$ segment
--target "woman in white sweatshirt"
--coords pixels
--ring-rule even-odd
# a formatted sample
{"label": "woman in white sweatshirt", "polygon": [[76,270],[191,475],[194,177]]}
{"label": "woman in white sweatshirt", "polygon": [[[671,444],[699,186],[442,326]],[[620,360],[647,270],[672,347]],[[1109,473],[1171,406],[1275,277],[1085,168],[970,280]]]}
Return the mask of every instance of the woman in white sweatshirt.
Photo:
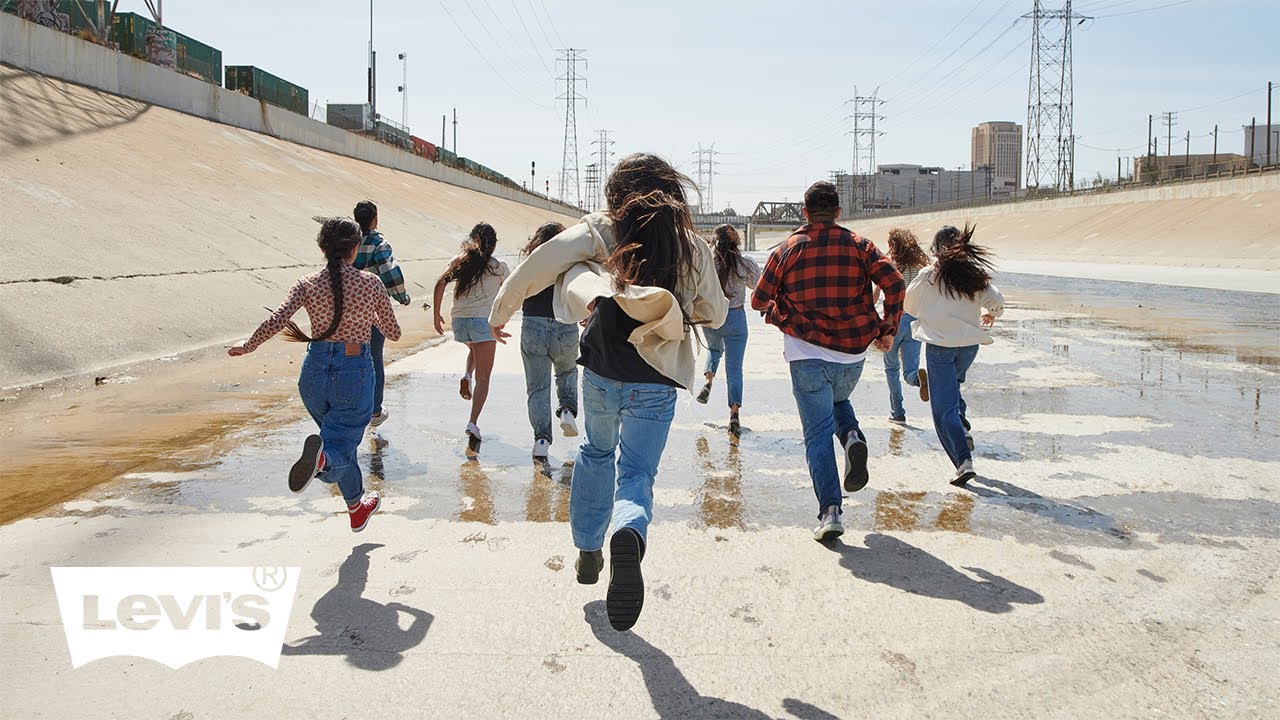
{"label": "woman in white sweatshirt", "polygon": [[981,345],[994,342],[984,326],[989,326],[1003,313],[1004,301],[1001,293],[991,282],[990,252],[985,248],[971,243],[975,227],[967,224],[962,231],[953,226],[944,226],[935,236],[932,249],[936,261],[920,273],[907,289],[904,311],[917,319],[912,325],[912,336],[926,345],[925,351],[929,400],[936,432],[956,471],[951,484],[961,486],[976,477],[972,461],[972,441],[961,387]]}

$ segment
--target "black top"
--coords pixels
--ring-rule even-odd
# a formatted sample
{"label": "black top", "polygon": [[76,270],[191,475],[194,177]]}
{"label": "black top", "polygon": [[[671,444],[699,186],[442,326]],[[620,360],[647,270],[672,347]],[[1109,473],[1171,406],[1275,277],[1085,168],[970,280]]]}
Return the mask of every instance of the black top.
{"label": "black top", "polygon": [[552,306],[553,298],[554,285],[550,285],[542,291],[525,299],[522,306],[523,315],[527,317],[546,317],[553,318],[554,314]]}
{"label": "black top", "polygon": [[683,388],[679,383],[663,375],[645,362],[629,339],[630,334],[643,323],[626,314],[614,299],[602,297],[597,299],[593,313],[588,319],[580,340],[580,357],[577,363],[603,377],[620,382],[652,383]]}

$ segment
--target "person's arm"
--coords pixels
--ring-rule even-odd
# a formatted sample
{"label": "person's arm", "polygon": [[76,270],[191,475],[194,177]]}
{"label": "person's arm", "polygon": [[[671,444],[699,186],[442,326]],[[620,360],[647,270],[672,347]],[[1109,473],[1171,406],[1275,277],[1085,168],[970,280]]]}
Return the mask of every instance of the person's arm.
{"label": "person's arm", "polygon": [[781,283],[781,274],[780,247],[770,254],[762,271],[750,299],[752,308],[766,314],[774,305],[776,294]]}
{"label": "person's arm", "polygon": [[699,242],[695,247],[697,280],[695,297],[690,305],[692,321],[705,324],[713,328],[721,327],[727,318],[728,306],[728,299],[725,295],[718,276],[712,251],[703,243]]}
{"label": "person's arm", "polygon": [[402,331],[394,311],[390,303],[388,295],[384,292],[379,292],[377,301],[375,325],[388,340],[397,341],[402,337]]}
{"label": "person's arm", "polygon": [[433,304],[434,320],[433,322],[435,331],[440,334],[444,334],[444,327],[443,318],[441,312],[445,289],[449,281],[447,275],[441,276],[435,284],[433,292]]}
{"label": "person's arm", "polygon": [[1004,299],[1002,293],[992,284],[988,284],[988,287],[984,291],[980,303],[984,311],[982,319],[983,324],[990,326],[994,323],[995,319],[1003,315],[1004,307]]}
{"label": "person's arm", "polygon": [[232,346],[227,353],[233,357],[246,354],[255,350],[263,343],[281,331],[292,317],[303,304],[302,281],[298,281],[291,288],[285,300],[256,330],[246,342]]}
{"label": "person's arm", "polygon": [[868,241],[866,245],[865,266],[872,283],[884,293],[884,308],[878,338],[895,336],[901,317],[905,292],[905,284],[902,276],[894,264],[881,254],[874,244]]}
{"label": "person's arm", "polygon": [[506,277],[493,303],[489,320],[491,326],[501,329],[521,306],[524,300],[555,283],[564,272],[580,262],[605,257],[605,249],[603,243],[591,230],[587,223],[583,222],[564,231],[537,248],[513,271]]}
{"label": "person's arm", "polygon": [[373,266],[387,291],[392,296],[402,305],[409,305],[411,300],[406,288],[402,271],[395,260],[391,245],[384,240],[377,247],[373,256]]}

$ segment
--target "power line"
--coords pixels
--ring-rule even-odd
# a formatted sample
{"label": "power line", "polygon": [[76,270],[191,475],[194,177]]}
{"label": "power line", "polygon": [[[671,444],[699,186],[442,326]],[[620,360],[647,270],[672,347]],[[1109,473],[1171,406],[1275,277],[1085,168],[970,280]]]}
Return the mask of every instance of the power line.
{"label": "power line", "polygon": [[515,0],[510,0],[513,9],[530,43],[534,56],[538,58],[541,63],[550,74],[554,74],[553,68],[548,64],[543,56],[538,50],[536,42],[528,28]]}
{"label": "power line", "polygon": [[560,46],[564,46],[564,43],[552,18],[547,10],[546,5],[544,0],[539,0],[539,4],[542,10],[543,14],[546,18],[548,23],[551,27],[557,42]]}
{"label": "power line", "polygon": [[530,9],[534,19],[547,46],[549,48],[554,52],[556,51],[557,45],[552,42],[546,32],[538,15],[537,10],[533,4],[533,0],[527,0],[527,3]]}
{"label": "power line", "polygon": [[1156,11],[1190,3],[1193,0],[1180,0],[1168,4],[1147,8],[1139,9],[1118,13],[1099,15],[1095,17],[1102,18],[1118,17],[1148,12]]}
{"label": "power line", "polygon": [[981,0],[972,7],[960,20],[938,39],[900,71],[888,79],[882,82],[881,86],[888,85],[903,75],[921,60],[933,53],[934,49],[949,37],[980,7],[984,4],[985,0]]}
{"label": "power line", "polygon": [[522,63],[518,62],[505,48],[505,43],[499,42],[489,29],[487,25],[480,17],[468,0],[461,0],[464,4],[493,44],[498,47],[501,52],[514,67],[531,80],[538,83],[539,79],[526,71]]}
{"label": "power line", "polygon": [[497,70],[471,38],[456,20],[442,0],[439,4],[459,32],[489,68],[506,86],[523,99],[538,107],[553,110],[551,106],[536,101],[528,97],[513,85],[502,73]]}
{"label": "power line", "polygon": [[931,76],[937,69],[941,67],[953,56],[962,49],[999,17],[1002,12],[1012,4],[1013,0],[1008,0],[961,43],[956,46],[931,67],[897,90],[898,96],[915,91],[920,82]]}

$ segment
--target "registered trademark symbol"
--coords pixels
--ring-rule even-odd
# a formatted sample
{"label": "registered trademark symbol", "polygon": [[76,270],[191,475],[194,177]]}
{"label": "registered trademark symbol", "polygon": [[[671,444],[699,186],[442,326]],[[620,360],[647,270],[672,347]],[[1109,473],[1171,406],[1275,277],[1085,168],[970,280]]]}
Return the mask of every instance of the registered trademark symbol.
{"label": "registered trademark symbol", "polygon": [[255,567],[253,571],[253,576],[254,582],[257,587],[265,592],[274,592],[279,590],[284,587],[287,577],[287,568],[283,567]]}

